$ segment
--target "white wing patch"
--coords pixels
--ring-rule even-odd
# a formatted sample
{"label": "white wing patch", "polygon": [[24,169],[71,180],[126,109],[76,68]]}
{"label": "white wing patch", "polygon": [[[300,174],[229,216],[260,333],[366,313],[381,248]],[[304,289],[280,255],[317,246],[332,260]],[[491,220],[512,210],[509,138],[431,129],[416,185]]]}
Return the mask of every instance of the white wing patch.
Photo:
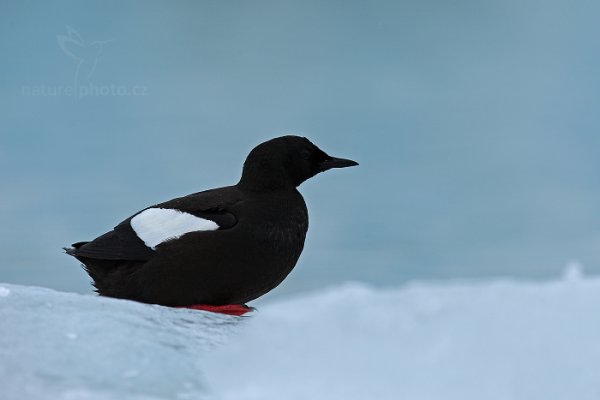
{"label": "white wing patch", "polygon": [[198,217],[175,209],[150,208],[140,213],[131,219],[130,224],[137,235],[146,245],[154,250],[157,245],[168,240],[176,239],[187,233],[197,231],[211,231],[219,229],[219,226],[213,221]]}

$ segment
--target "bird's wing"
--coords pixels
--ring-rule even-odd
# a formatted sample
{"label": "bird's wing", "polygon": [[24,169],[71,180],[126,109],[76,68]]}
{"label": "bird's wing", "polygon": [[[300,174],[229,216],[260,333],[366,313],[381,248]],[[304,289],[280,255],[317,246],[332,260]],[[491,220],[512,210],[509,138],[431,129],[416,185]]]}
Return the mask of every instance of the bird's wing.
{"label": "bird's wing", "polygon": [[237,217],[231,210],[231,206],[239,201],[236,191],[230,188],[202,192],[171,200],[145,209],[120,223],[111,231],[86,244],[76,244],[72,249],[67,249],[67,253],[77,257],[110,260],[134,260],[145,261],[153,257],[157,246],[164,242],[177,239],[187,233],[199,231],[211,231],[229,229],[236,225]]}

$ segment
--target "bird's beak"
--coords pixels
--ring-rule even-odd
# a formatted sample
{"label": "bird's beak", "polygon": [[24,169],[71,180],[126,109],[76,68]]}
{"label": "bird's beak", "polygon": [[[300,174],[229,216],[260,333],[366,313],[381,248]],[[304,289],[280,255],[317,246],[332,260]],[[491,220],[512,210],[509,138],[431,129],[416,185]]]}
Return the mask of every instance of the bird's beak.
{"label": "bird's beak", "polygon": [[358,163],[352,160],[332,157],[331,157],[320,163],[320,171],[324,171],[328,170],[332,168],[342,168],[354,166],[358,165]]}

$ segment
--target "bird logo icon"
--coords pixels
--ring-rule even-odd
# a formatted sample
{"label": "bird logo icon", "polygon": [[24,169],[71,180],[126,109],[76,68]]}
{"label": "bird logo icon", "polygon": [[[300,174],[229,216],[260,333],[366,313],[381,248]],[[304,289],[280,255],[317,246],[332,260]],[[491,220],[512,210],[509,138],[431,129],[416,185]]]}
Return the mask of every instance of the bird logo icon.
{"label": "bird logo icon", "polygon": [[57,35],[57,39],[59,46],[64,53],[76,62],[76,67],[74,79],[74,87],[78,87],[81,81],[89,82],[96,68],[100,56],[103,50],[105,44],[112,42],[114,39],[105,40],[86,43],[82,36],[72,27],[67,26],[67,35]]}

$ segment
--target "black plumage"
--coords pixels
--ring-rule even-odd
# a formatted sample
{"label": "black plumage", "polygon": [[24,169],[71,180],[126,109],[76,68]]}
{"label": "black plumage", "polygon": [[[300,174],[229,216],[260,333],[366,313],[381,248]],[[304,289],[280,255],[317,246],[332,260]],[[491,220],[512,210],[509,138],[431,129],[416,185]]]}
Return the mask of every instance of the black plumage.
{"label": "black plumage", "polygon": [[[75,243],[65,251],[82,262],[99,294],[114,297],[170,306],[243,304],[257,298],[279,285],[294,267],[302,251],[308,226],[308,213],[304,200],[296,188],[305,180],[328,169],[358,165],[354,161],[331,157],[311,143],[308,139],[296,136],[283,136],[260,144],[251,151],[244,164],[242,177],[236,185],[204,191],[158,204],[143,210],[122,222],[110,231],[92,241]],[[170,237],[160,229],[178,231],[192,229],[182,234]],[[207,224],[205,228],[197,229],[198,224]]]}

